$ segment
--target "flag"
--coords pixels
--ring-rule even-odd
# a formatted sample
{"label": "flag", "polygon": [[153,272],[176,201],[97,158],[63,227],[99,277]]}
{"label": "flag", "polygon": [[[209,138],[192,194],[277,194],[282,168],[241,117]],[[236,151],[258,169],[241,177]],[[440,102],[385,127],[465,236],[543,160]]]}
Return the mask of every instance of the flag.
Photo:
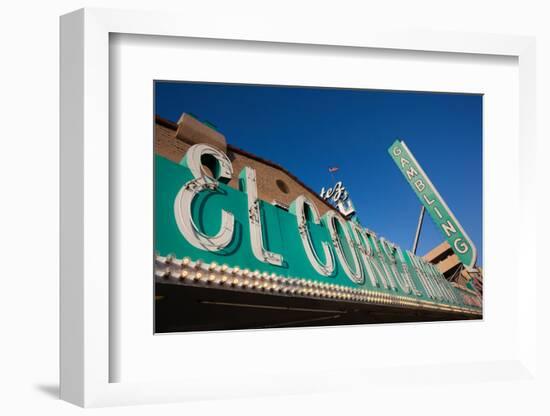
{"label": "flag", "polygon": [[328,169],[329,173],[333,173],[339,170],[339,168],[337,167],[329,167]]}

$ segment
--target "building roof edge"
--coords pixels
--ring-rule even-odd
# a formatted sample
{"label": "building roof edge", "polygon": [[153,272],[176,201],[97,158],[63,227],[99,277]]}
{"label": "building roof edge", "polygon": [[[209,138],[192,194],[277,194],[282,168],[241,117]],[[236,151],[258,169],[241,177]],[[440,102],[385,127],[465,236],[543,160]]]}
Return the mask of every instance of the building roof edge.
{"label": "building roof edge", "polygon": [[[338,212],[336,208],[323,199],[318,196],[318,193],[313,190],[296,176],[279,164],[268,159],[263,158],[247,151],[239,148],[227,142],[227,150],[237,153],[277,169],[283,172],[311,193],[316,196],[319,201],[320,201],[332,210]],[[177,130],[178,125],[174,122],[156,115],[155,118],[155,123],[173,130]]]}

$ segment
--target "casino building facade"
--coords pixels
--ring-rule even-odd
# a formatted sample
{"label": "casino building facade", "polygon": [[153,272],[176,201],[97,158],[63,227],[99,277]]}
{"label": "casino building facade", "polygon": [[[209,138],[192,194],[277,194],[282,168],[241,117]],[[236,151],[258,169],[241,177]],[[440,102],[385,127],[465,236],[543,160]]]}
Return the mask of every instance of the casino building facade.
{"label": "casino building facade", "polygon": [[452,256],[444,246],[437,248],[424,259],[413,255],[342,215],[337,209],[281,165],[231,145],[219,131],[189,114],[183,114],[177,123],[155,117],[155,318],[156,332],[174,332],[231,329],[474,319],[482,318],[481,290],[466,286],[468,279],[449,281],[437,262]]}
{"label": "casino building facade", "polygon": [[483,292],[483,275],[481,267],[476,267],[469,269],[465,268],[447,242],[443,242],[425,255],[424,259],[437,266],[438,270],[444,275],[446,279],[454,285],[463,288],[470,288],[482,296]]}

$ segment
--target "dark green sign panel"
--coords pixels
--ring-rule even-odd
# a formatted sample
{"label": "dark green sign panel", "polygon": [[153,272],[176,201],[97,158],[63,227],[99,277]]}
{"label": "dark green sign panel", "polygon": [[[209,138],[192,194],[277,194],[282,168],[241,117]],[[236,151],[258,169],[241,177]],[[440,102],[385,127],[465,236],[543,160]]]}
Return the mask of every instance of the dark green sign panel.
{"label": "dark green sign panel", "polygon": [[404,141],[396,140],[388,150],[391,156],[412,188],[451,247],[462,263],[468,268],[474,267],[476,261],[476,247],[466,233],[422,168],[408,148]]}

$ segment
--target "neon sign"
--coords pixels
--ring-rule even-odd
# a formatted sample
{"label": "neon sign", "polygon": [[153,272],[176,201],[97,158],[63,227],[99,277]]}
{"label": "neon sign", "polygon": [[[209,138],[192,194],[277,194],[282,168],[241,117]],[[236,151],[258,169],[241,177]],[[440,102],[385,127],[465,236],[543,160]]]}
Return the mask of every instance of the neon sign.
{"label": "neon sign", "polygon": [[[191,146],[179,165],[157,155],[155,161],[155,176],[157,197],[155,201],[155,247],[157,254],[157,275],[184,279],[193,278],[192,282],[218,282],[240,290],[247,288],[270,289],[282,295],[325,297],[336,296],[353,301],[386,303],[421,308],[438,308],[465,313],[479,314],[481,309],[466,298],[470,295],[453,287],[432,264],[362,227],[356,222],[344,219],[332,210],[320,216],[314,203],[301,194],[290,205],[287,211],[258,198],[255,169],[244,167],[240,173],[238,190],[227,185],[234,173],[231,162],[223,152],[204,144]],[[205,159],[209,161],[210,172],[203,168]],[[167,259],[176,259],[169,265]],[[340,195],[345,193],[339,186]]]}
{"label": "neon sign", "polygon": [[344,216],[349,218],[353,214],[355,213],[355,209],[347,191],[342,181],[337,181],[334,187],[326,189],[323,187],[320,193],[321,198],[327,201],[332,201],[336,206],[340,213]]}
{"label": "neon sign", "polygon": [[466,267],[470,268],[474,266],[476,262],[476,247],[466,233],[431,181],[404,142],[397,139],[388,150],[391,156],[399,168],[417,196],[428,212],[433,220],[444,236],[457,256]]}

